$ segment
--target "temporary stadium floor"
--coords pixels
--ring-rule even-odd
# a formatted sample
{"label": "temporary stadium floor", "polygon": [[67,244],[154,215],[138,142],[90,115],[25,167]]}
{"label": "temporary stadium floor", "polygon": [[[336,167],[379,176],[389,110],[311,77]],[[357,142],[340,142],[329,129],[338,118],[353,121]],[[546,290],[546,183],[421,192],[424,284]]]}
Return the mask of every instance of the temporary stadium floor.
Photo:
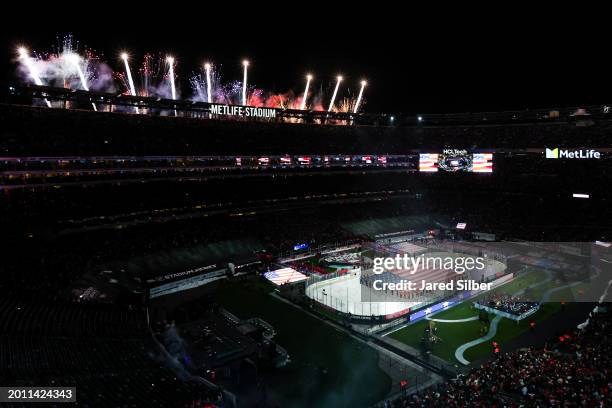
{"label": "temporary stadium floor", "polygon": [[268,295],[271,289],[270,285],[257,283],[238,283],[224,282],[214,296],[219,304],[241,318],[260,317],[274,326],[276,333],[275,341],[290,353],[291,363],[266,375],[267,395],[270,405],[298,407],[369,406],[384,398],[391,388],[391,380],[378,364],[378,353],[373,349],[294,307]]}
{"label": "temporary stadium floor", "polygon": [[[491,340],[467,349],[463,356],[470,361],[474,361],[493,353],[492,341],[500,344],[502,351],[504,344],[529,331],[529,322],[536,321],[536,326],[559,311],[561,307],[559,303],[547,303],[536,314],[518,323],[509,319],[503,318],[499,323],[496,335]],[[447,322],[434,322],[437,329],[437,336],[442,340],[438,343],[433,344],[431,352],[435,355],[453,363],[458,363],[455,357],[455,350],[463,344],[481,337],[481,323],[477,320],[472,321],[451,323]],[[388,335],[393,338],[419,350],[421,349],[421,341],[425,328],[430,325],[430,321],[425,319]],[[545,280],[547,276],[546,272],[539,270],[531,270],[530,272],[497,289],[498,292],[513,294],[529,286]],[[470,301],[434,315],[432,319],[457,320],[479,315],[478,311],[473,308]],[[550,285],[544,284],[536,289],[542,294]],[[490,322],[495,317],[491,314],[489,318]],[[571,292],[561,291],[566,294]]]}

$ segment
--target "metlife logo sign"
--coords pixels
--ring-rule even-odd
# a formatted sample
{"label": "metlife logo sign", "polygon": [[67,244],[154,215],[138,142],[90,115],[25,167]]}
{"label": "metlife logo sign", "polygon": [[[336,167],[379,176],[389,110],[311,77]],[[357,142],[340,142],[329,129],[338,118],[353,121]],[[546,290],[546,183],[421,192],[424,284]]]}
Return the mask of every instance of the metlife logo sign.
{"label": "metlife logo sign", "polygon": [[545,157],[548,159],[601,159],[601,153],[593,149],[578,149],[574,150],[555,148],[551,149],[547,148],[545,150]]}

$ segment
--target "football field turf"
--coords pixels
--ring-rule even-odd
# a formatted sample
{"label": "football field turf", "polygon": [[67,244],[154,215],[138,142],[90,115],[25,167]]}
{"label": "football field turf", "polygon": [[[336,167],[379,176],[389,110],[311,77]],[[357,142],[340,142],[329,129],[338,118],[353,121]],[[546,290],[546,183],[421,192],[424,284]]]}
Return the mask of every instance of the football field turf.
{"label": "football field turf", "polygon": [[[498,325],[496,335],[490,340],[469,348],[465,351],[464,356],[468,361],[473,361],[493,353],[492,341],[499,343],[502,349],[505,344],[528,331],[530,322],[540,323],[559,311],[561,306],[557,303],[547,303],[538,312],[518,323],[510,319],[502,318]],[[431,344],[431,353],[454,364],[458,363],[455,357],[455,352],[458,347],[468,342],[482,337],[482,324],[477,320],[459,322],[438,322],[432,323],[437,329],[437,335],[441,341]],[[543,294],[549,287],[549,283],[544,283],[548,275],[543,271],[535,270],[516,278],[511,282],[496,289],[500,293],[513,294],[532,285],[542,284],[534,289],[530,294],[534,295]],[[421,340],[424,334],[425,329],[431,325],[430,321],[424,319],[390,334],[389,336],[419,350],[422,350]],[[431,319],[458,320],[478,316],[480,312],[471,305],[476,298],[460,304],[450,309],[434,315]],[[489,322],[493,320],[494,315],[489,314]]]}
{"label": "football field turf", "polygon": [[288,365],[269,374],[267,378],[269,396],[280,406],[305,407],[369,406],[384,398],[391,387],[390,377],[379,367],[378,353],[374,349],[298,309],[269,295],[271,288],[268,284],[240,284],[225,282],[215,294],[215,300],[221,305],[240,318],[260,317],[272,325],[277,333],[273,340],[287,350],[290,355],[291,361]]}

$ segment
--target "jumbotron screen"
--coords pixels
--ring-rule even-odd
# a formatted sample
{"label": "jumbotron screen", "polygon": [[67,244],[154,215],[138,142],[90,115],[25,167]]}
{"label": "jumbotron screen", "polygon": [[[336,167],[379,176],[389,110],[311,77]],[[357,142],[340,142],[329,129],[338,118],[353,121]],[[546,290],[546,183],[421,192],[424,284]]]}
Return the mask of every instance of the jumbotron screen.
{"label": "jumbotron screen", "polygon": [[448,172],[464,172],[489,173],[493,173],[493,153],[471,153],[466,150],[454,149],[446,149],[441,153],[421,153],[419,156],[419,172],[437,172],[440,170]]}

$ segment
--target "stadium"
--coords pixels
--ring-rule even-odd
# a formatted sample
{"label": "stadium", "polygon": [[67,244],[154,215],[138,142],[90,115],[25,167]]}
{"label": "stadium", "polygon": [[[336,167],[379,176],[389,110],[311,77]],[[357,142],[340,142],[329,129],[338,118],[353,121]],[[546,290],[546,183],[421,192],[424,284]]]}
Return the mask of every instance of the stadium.
{"label": "stadium", "polygon": [[[117,52],[107,38],[94,32],[92,42],[118,57],[106,57],[66,35],[54,49],[36,48],[41,38],[10,38],[10,63],[0,93],[0,220],[5,237],[0,268],[0,406],[149,407],[604,407],[612,404],[611,344],[612,252],[612,109],[597,98],[577,96],[573,102],[509,109],[489,101],[491,108],[476,110],[466,101],[464,111],[448,108],[432,95],[430,113],[422,113],[397,99],[389,99],[397,109],[376,113],[377,99],[404,88],[384,89],[381,84],[395,69],[390,59],[379,73],[367,65],[330,75],[335,58],[318,49],[311,70],[267,80],[262,67],[276,66],[277,51],[261,51],[255,60],[239,58],[229,45],[219,52],[219,60],[234,58],[235,67],[208,59],[190,72],[187,61],[200,57],[190,44],[183,53],[150,53],[134,38],[134,50]],[[349,45],[338,56],[350,60]]]}

